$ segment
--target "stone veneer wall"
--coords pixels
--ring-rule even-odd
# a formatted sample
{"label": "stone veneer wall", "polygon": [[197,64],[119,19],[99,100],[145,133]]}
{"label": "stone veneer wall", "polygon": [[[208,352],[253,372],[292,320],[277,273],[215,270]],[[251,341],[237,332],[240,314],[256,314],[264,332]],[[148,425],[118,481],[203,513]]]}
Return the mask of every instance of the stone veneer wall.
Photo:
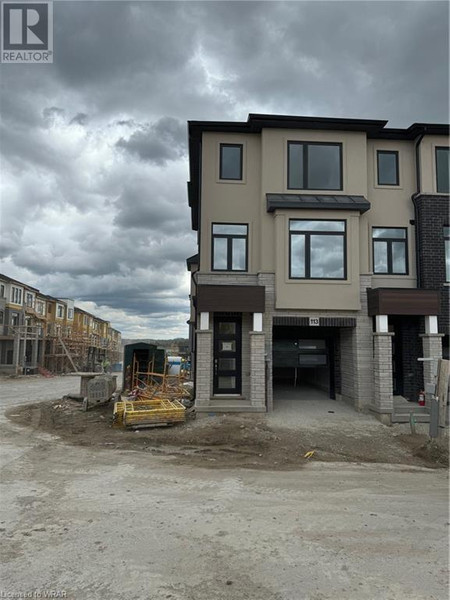
{"label": "stone veneer wall", "polygon": [[252,332],[249,334],[250,346],[251,389],[250,394],[252,406],[258,408],[265,409],[266,403],[265,360],[264,362],[265,348],[265,336],[263,332]]}
{"label": "stone veneer wall", "polygon": [[392,338],[394,333],[374,333],[374,401],[374,409],[380,415],[386,415],[385,423],[388,424],[392,421],[390,417],[393,411],[392,374]]}
{"label": "stone veneer wall", "polygon": [[212,394],[213,356],[213,334],[211,329],[209,330],[197,330],[197,342],[196,347],[197,355],[196,378],[196,406],[208,406]]}

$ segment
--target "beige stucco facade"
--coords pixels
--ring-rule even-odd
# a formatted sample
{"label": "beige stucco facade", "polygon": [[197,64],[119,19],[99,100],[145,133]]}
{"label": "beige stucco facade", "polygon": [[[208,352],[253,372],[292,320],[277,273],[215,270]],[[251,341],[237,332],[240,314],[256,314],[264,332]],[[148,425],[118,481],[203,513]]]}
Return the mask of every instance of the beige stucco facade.
{"label": "beige stucco facade", "polygon": [[[249,224],[248,250],[248,273],[277,273],[277,304],[281,308],[292,308],[300,293],[308,307],[358,310],[358,274],[372,274],[372,227],[407,227],[408,258],[408,273],[404,275],[373,276],[373,287],[397,286],[414,288],[416,284],[415,245],[415,231],[410,222],[414,219],[414,210],[410,197],[416,190],[414,142],[368,139],[365,133],[355,132],[296,130],[275,130],[262,130],[261,135],[204,133],[202,144],[202,156],[203,172],[201,193],[202,198],[200,236],[201,243],[200,268],[201,272],[211,272],[211,223],[236,223]],[[266,204],[266,193],[294,193],[287,186],[287,149],[289,141],[342,143],[342,190],[336,193],[350,195],[363,195],[371,204],[371,210],[363,214],[338,211],[327,211],[327,219],[345,219],[347,226],[347,282],[328,281],[312,284],[306,281],[289,281],[287,272],[288,242],[288,219],[298,217],[298,212],[280,211],[268,214]],[[243,181],[221,181],[219,177],[220,143],[243,144]],[[399,154],[399,186],[381,186],[377,184],[377,150],[396,150]],[[302,211],[302,218],[324,219],[323,211]],[[313,194],[334,193],[318,190],[306,190],[297,193]],[[333,285],[333,307],[329,295],[322,292]],[[431,141],[423,152],[431,159]],[[423,183],[431,186],[431,177]],[[433,147],[440,142],[435,140]]]}

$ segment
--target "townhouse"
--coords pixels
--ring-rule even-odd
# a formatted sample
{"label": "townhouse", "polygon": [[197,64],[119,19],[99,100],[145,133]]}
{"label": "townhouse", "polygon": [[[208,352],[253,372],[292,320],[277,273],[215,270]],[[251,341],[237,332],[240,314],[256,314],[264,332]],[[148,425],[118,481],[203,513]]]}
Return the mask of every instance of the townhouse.
{"label": "townhouse", "polygon": [[75,307],[73,299],[52,297],[41,293],[38,289],[0,274],[0,374],[33,374],[44,368],[56,373],[78,370],[93,370],[107,358],[111,363],[119,362],[121,349],[121,334],[106,321]]}
{"label": "townhouse", "polygon": [[188,196],[193,228],[198,234],[198,254],[186,260],[192,281],[190,331],[195,383],[196,406],[198,411],[269,411],[276,407],[277,391],[293,387],[299,400],[307,398],[311,387],[322,390],[325,397],[344,399],[358,410],[373,410],[383,422],[392,422],[396,397],[415,402],[425,382],[431,382],[437,357],[448,356],[450,249],[448,208],[449,194],[449,125],[415,123],[406,129],[387,128],[387,121],[249,114],[247,122],[188,122],[190,173]]}
{"label": "townhouse", "polygon": [[10,374],[15,374],[19,371],[30,373],[36,372],[38,364],[42,359],[44,351],[45,319],[45,302],[44,298],[37,289],[5,276],[0,276],[0,371]]}

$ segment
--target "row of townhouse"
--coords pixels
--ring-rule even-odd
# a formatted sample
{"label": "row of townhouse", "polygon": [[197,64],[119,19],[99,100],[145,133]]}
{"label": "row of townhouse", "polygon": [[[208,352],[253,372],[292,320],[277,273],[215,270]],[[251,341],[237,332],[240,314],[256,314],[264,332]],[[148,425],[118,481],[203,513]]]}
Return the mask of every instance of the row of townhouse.
{"label": "row of townhouse", "polygon": [[322,390],[329,398],[341,398],[360,410],[373,410],[383,422],[392,422],[396,400],[415,401],[424,385],[432,380],[436,359],[449,353],[450,222],[449,217],[449,125],[416,123],[405,129],[387,128],[387,121],[249,114],[247,122],[192,121],[188,123],[190,172],[188,196],[193,228],[197,233],[198,253],[186,261],[192,277],[190,335],[194,369],[196,406],[198,411],[272,411],[282,390],[294,386],[300,393],[290,397],[308,399],[309,385]]}
{"label": "row of townhouse", "polygon": [[77,370],[94,370],[97,365],[106,359],[111,363],[120,361],[121,333],[112,327],[109,322],[76,307],[73,300],[68,298],[57,298],[44,294],[34,287],[0,274],[0,374],[29,374],[36,373],[40,367],[56,373]]}

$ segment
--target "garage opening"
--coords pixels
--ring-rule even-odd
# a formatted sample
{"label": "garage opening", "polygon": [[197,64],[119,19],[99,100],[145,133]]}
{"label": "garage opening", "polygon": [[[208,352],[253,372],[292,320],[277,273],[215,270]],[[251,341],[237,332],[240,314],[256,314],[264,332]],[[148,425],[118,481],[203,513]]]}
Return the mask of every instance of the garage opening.
{"label": "garage opening", "polygon": [[307,400],[311,398],[318,399],[335,399],[339,382],[339,329],[323,327],[305,327],[273,326],[273,378],[274,400],[278,397],[286,397],[290,399]]}

